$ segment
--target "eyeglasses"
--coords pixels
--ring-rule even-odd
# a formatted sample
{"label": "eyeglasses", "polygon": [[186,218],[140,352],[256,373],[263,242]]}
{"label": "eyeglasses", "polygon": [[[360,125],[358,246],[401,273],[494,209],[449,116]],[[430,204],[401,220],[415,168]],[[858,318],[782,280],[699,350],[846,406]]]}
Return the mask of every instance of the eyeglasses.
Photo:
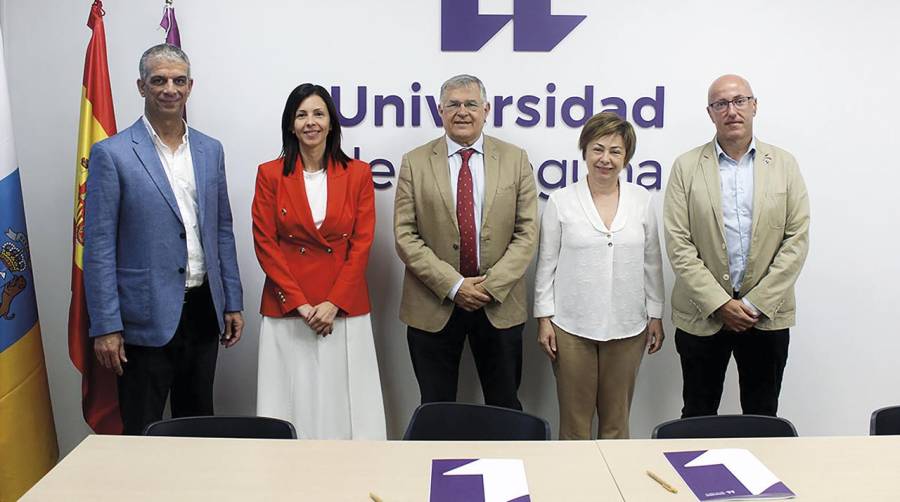
{"label": "eyeglasses", "polygon": [[469,100],[464,102],[454,101],[450,101],[444,104],[443,107],[446,110],[453,113],[457,112],[460,108],[464,106],[469,112],[475,112],[482,108],[482,103],[474,100]]}
{"label": "eyeglasses", "polygon": [[730,104],[733,104],[736,109],[743,109],[751,100],[755,100],[755,97],[751,96],[738,96],[730,100],[720,100],[709,104],[708,107],[717,112],[722,112],[726,110]]}

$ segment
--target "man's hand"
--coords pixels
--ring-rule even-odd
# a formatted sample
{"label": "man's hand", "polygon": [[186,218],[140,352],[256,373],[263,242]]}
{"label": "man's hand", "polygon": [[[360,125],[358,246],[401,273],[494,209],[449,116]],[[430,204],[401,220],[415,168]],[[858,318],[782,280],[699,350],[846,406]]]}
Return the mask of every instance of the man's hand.
{"label": "man's hand", "polygon": [[454,302],[460,307],[467,311],[471,312],[479,309],[492,300],[492,298],[484,289],[481,284],[487,277],[483,276],[464,278],[463,281],[454,298]]}
{"label": "man's hand", "polygon": [[549,317],[543,317],[538,319],[538,343],[550,359],[551,361],[555,361],[557,356],[557,349],[555,332],[552,325]]}
{"label": "man's hand", "polygon": [[758,317],[749,306],[745,305],[741,300],[736,299],[732,299],[719,307],[715,312],[715,316],[724,323],[726,329],[736,332],[743,332],[753,327],[758,322]]}
{"label": "man's hand", "polygon": [[647,342],[648,354],[652,354],[658,351],[662,347],[665,336],[661,319],[651,318],[646,328],[648,335]]}
{"label": "man's hand", "polygon": [[226,312],[224,315],[224,332],[221,337],[220,342],[226,349],[237,344],[241,337],[244,324],[241,312]]}
{"label": "man's hand", "polygon": [[94,348],[97,359],[102,366],[113,371],[120,376],[123,374],[123,369],[122,364],[128,362],[125,354],[123,338],[121,332],[115,332],[105,335],[99,336],[94,338]]}
{"label": "man's hand", "polygon": [[325,301],[312,308],[309,319],[307,321],[308,325],[319,335],[324,336],[331,334],[334,320],[339,310],[338,307],[329,301]]}

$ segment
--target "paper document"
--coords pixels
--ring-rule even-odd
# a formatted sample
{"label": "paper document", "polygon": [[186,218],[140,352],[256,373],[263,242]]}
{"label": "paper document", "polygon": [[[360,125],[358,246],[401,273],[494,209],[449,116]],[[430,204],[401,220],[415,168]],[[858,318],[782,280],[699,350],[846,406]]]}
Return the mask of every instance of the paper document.
{"label": "paper document", "polygon": [[796,495],[747,449],[712,449],[695,451],[669,452],[663,453],[700,501],[713,500],[737,500],[782,499],[792,498]]}
{"label": "paper document", "polygon": [[523,461],[519,459],[433,459],[429,502],[531,502],[529,494]]}

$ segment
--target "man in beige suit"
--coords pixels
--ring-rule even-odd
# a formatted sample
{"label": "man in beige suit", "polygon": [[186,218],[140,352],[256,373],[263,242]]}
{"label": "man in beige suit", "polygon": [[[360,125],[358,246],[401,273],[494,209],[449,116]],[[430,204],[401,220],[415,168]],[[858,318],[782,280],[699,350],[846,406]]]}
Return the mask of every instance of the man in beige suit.
{"label": "man in beige suit", "polygon": [[524,150],[481,133],[490,108],[482,82],[474,76],[460,75],[447,80],[441,87],[439,110],[446,134],[407,153],[403,158],[397,182],[394,217],[396,250],[406,266],[399,318],[408,325],[407,339],[423,403],[456,400],[459,363],[465,340],[469,339],[486,404],[521,409],[517,394],[522,368],[522,329],[527,317],[524,275],[537,246],[537,200],[532,168]]}
{"label": "man in beige suit", "polygon": [[776,416],[781,383],[788,353],[789,329],[795,322],[794,286],[808,251],[809,205],[807,191],[795,158],[786,151],[754,139],[752,126],[758,103],[748,82],[737,75],[726,75],[715,80],[709,88],[707,111],[717,130],[714,140],[682,155],[674,163],[665,194],[664,217],[666,248],[676,279],[672,295],[672,316],[676,327],[675,342],[681,361],[684,384],[682,417],[717,414],[727,366],[733,353],[739,373],[742,413]]}

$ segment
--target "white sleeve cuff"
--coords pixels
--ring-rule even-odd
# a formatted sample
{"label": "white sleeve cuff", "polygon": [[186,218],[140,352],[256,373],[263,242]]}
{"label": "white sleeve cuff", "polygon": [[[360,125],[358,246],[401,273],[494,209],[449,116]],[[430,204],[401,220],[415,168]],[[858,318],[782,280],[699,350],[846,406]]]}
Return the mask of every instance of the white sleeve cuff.
{"label": "white sleeve cuff", "polygon": [[455,297],[464,280],[464,278],[460,278],[458,282],[453,286],[447,296],[451,301],[455,301]]}

